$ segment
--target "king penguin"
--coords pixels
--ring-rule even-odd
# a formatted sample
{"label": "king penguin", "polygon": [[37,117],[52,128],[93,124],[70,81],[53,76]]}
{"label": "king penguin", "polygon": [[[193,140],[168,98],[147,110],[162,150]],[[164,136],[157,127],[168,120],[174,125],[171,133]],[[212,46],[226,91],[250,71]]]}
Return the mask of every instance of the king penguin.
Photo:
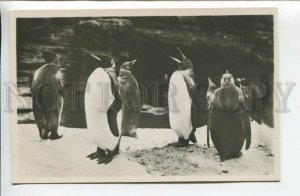
{"label": "king penguin", "polygon": [[241,150],[244,144],[245,139],[246,141],[245,149],[248,150],[250,146],[251,142],[251,130],[249,114],[247,113],[244,101],[244,97],[241,89],[235,86],[233,75],[228,72],[222,75],[221,82],[221,87],[217,89],[213,92],[213,96],[210,102],[209,115],[208,114],[209,129],[213,143],[219,154],[221,162],[232,158],[238,158],[241,154]]}
{"label": "king penguin", "polygon": [[43,50],[33,47],[31,47],[41,55],[45,62],[43,66],[36,70],[34,74],[31,86],[32,98],[32,104],[33,112],[36,123],[39,130],[39,135],[41,139],[49,139],[53,140],[61,138],[63,136],[58,135],[58,129],[60,122],[63,107],[64,95],[64,89],[62,67],[59,63],[58,59],[58,55],[52,51],[48,50]]}
{"label": "king penguin", "polygon": [[98,164],[106,164],[112,161],[114,156],[119,153],[119,147],[121,139],[120,129],[121,119],[120,114],[121,116],[122,101],[119,92],[119,85],[117,81],[117,77],[115,71],[115,63],[113,59],[105,54],[101,55],[96,55],[89,51],[85,51],[86,54],[95,60],[97,68],[88,77],[84,100],[87,127],[89,136],[97,147],[97,151],[87,156],[91,159],[97,159]]}
{"label": "king penguin", "polygon": [[121,131],[123,136],[126,136],[133,137],[137,138],[136,130],[139,124],[140,116],[140,112],[142,109],[141,97],[139,89],[138,83],[133,74],[132,73],[133,66],[135,65],[137,60],[134,60],[129,62],[125,62],[120,66],[120,70],[118,79],[120,86],[120,94],[122,98],[123,102],[122,113],[123,113],[122,118],[122,123],[121,127],[122,131]]}
{"label": "king penguin", "polygon": [[179,48],[177,48],[183,60],[176,59],[178,58],[171,57],[178,65],[178,69],[172,75],[170,79],[168,99],[169,109],[169,118],[171,129],[175,131],[179,138],[177,142],[171,143],[170,142],[169,146],[179,147],[188,145],[189,141],[196,143],[197,141],[195,136],[196,126],[195,115],[193,115],[192,101],[193,93],[195,86],[194,78],[193,65],[192,61],[185,56]]}

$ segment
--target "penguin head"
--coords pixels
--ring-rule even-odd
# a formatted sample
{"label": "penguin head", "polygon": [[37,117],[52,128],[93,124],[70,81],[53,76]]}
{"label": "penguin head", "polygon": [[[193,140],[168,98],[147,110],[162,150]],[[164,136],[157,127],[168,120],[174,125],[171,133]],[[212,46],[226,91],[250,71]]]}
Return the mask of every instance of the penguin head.
{"label": "penguin head", "polygon": [[209,91],[213,92],[217,87],[216,86],[208,76],[208,91]]}
{"label": "penguin head", "polygon": [[87,63],[92,65],[96,67],[99,67],[110,70],[110,69],[113,70],[115,69],[115,63],[113,59],[113,58],[108,55],[104,54],[95,54],[94,52],[88,51],[84,51],[84,58],[83,58]]}
{"label": "penguin head", "polygon": [[124,62],[120,67],[120,72],[123,71],[130,72],[131,74],[132,69],[134,64],[136,63],[137,59],[134,60],[129,62]]}
{"label": "penguin head", "polygon": [[37,47],[31,47],[35,50],[40,54],[41,54],[42,57],[46,63],[55,63],[53,62],[58,61],[58,55],[52,51],[48,50],[44,50],[36,48]]}
{"label": "penguin head", "polygon": [[179,47],[175,48],[177,49],[181,56],[182,60],[180,60],[174,57],[169,57],[173,60],[178,63],[178,70],[194,69],[193,68],[193,64],[191,60],[186,57],[180,49]]}
{"label": "penguin head", "polygon": [[228,72],[228,70],[225,71],[227,72],[223,74],[221,80],[221,86],[228,85],[228,84],[235,85],[233,76],[232,74]]}

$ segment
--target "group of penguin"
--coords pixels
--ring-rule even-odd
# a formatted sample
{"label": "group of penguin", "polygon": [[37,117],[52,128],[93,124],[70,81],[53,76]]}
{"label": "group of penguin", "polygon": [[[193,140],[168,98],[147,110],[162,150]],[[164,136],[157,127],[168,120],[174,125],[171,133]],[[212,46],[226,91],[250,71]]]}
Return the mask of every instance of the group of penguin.
{"label": "group of penguin", "polygon": [[[89,51],[84,51],[83,54],[97,62],[97,66],[89,76],[87,82],[84,99],[87,128],[88,133],[97,148],[95,152],[87,156],[91,159],[97,159],[98,164],[111,162],[114,156],[119,153],[119,148],[122,136],[129,136],[136,137],[136,131],[138,124],[141,107],[141,100],[138,83],[132,73],[132,69],[137,60],[123,63],[120,67],[119,75],[117,78],[115,62],[112,57],[104,54],[99,55]],[[233,75],[227,72],[221,77],[221,85],[218,89],[215,84],[208,78],[208,88],[206,97],[208,105],[207,143],[209,148],[209,134],[211,134],[212,141],[219,154],[221,161],[240,156],[242,148],[246,140],[245,149],[249,149],[251,141],[251,134],[250,119],[245,107],[244,96],[241,89],[235,85]],[[62,68],[58,60],[58,55],[51,51],[34,48],[43,58],[46,64],[35,71],[31,86],[33,106],[33,112],[41,139],[58,139],[63,137],[57,133],[63,107],[63,101],[65,95]],[[168,97],[169,105],[173,104],[177,105],[175,110],[169,108],[169,120],[171,128],[178,136],[178,141],[173,143],[168,144],[168,146],[181,147],[187,146],[189,142],[196,143],[195,131],[197,127],[195,121],[195,116],[193,110],[193,98],[192,93],[195,88],[195,81],[192,61],[185,56],[179,48],[177,49],[182,59],[169,57],[177,63],[178,68],[172,75],[169,82],[169,92],[176,88],[176,92]]]}

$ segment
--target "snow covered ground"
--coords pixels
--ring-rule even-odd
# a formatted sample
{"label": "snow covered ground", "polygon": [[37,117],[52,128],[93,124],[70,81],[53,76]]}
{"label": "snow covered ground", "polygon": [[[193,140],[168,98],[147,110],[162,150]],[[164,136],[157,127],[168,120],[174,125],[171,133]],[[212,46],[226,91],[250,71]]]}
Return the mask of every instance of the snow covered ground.
{"label": "snow covered ground", "polygon": [[274,155],[271,154],[269,148],[260,143],[258,132],[263,130],[264,135],[273,134],[273,130],[261,125],[252,122],[252,144],[248,151],[243,150],[243,157],[222,162],[219,161],[214,148],[208,149],[206,146],[206,127],[198,128],[196,134],[198,144],[183,148],[177,149],[171,148],[164,148],[165,144],[176,141],[177,137],[173,131],[169,129],[138,129],[138,139],[123,137],[121,143],[120,150],[120,154],[115,157],[112,162],[106,165],[98,165],[96,161],[86,158],[87,155],[95,151],[96,147],[89,139],[87,129],[67,128],[61,126],[58,133],[63,134],[63,138],[54,141],[48,140],[40,140],[37,128],[35,124],[19,124],[17,132],[17,159],[13,159],[18,166],[15,174],[24,179],[29,178],[70,177],[80,178],[83,177],[105,177],[120,176],[127,177],[157,175],[163,176],[168,175],[228,175],[234,174],[243,175],[266,175],[274,173]]}

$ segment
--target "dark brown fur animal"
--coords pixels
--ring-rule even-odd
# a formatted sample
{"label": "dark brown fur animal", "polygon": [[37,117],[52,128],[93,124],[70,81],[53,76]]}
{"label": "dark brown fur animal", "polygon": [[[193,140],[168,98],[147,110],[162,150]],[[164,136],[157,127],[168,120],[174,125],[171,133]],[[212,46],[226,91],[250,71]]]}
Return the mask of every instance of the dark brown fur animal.
{"label": "dark brown fur animal", "polygon": [[138,126],[140,118],[140,112],[142,108],[141,98],[140,93],[138,86],[138,84],[134,76],[133,76],[131,72],[132,70],[132,66],[135,64],[136,60],[132,60],[134,61],[123,63],[120,68],[120,71],[118,79],[120,86],[120,94],[122,98],[123,102],[122,110],[123,114],[122,119],[121,131],[123,136],[137,137],[136,130]]}
{"label": "dark brown fur animal", "polygon": [[223,75],[221,83],[221,87],[215,90],[210,105],[208,119],[208,125],[212,140],[216,148],[219,153],[221,161],[227,160],[227,159],[239,157],[241,153],[241,150],[245,140],[246,140],[246,144],[245,149],[249,149],[251,141],[251,131],[249,115],[246,111],[243,96],[241,90],[234,85],[232,74],[227,73]]}
{"label": "dark brown fur animal", "polygon": [[40,50],[35,48],[42,56],[46,63],[46,64],[41,67],[35,71],[31,87],[32,94],[33,112],[35,119],[37,125],[39,130],[39,135],[41,139],[58,139],[62,137],[57,132],[60,121],[63,105],[63,97],[64,93],[63,80],[63,74],[61,71],[61,66],[59,65],[57,55],[51,51],[45,50]]}

